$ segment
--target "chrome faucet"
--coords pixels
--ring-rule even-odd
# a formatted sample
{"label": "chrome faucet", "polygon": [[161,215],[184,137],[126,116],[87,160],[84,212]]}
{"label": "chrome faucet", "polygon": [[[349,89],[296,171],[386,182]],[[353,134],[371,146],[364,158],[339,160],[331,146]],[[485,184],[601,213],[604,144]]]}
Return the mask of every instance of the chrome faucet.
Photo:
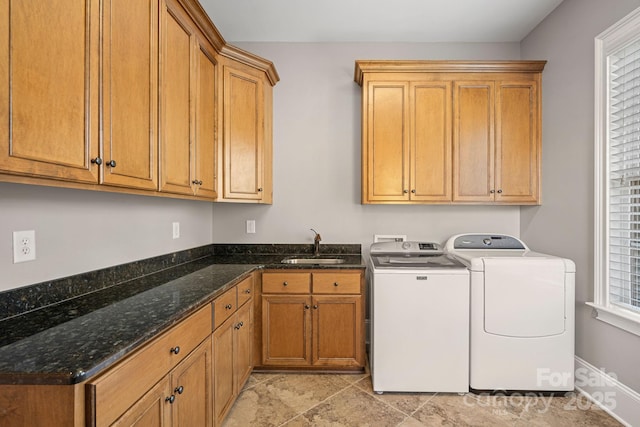
{"label": "chrome faucet", "polygon": [[320,234],[313,229],[309,229],[315,233],[314,240],[314,256],[319,256],[320,252],[320,244],[321,238]]}

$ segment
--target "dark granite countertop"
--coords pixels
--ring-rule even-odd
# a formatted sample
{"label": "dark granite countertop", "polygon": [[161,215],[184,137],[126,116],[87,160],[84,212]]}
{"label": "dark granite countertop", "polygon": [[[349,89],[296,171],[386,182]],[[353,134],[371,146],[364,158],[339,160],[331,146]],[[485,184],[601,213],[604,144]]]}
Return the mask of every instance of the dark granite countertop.
{"label": "dark granite countertop", "polygon": [[[130,352],[200,308],[259,266],[248,264],[214,264],[202,268],[203,261],[199,261],[200,269],[184,274],[191,266],[181,266],[180,271],[171,270],[155,274],[124,284],[106,289],[47,309],[52,314],[57,312],[57,324],[0,348],[0,384],[72,384],[84,381],[119,360]],[[15,329],[28,329],[30,321],[37,322],[39,327],[47,323],[40,313],[32,313],[15,320],[23,323],[22,328],[14,325]],[[181,272],[183,276],[176,278],[171,277]],[[69,319],[58,319],[67,315]]]}
{"label": "dark granite countertop", "polygon": [[[256,269],[365,269],[365,264],[360,254],[359,245],[323,245],[323,256],[338,256],[346,260],[343,264],[327,265],[301,265],[281,263],[282,259],[291,256],[312,256],[312,245],[210,245],[203,247],[30,286],[0,294],[0,384],[76,384],[92,377],[208,303]],[[89,293],[79,294],[80,290],[89,288]]]}

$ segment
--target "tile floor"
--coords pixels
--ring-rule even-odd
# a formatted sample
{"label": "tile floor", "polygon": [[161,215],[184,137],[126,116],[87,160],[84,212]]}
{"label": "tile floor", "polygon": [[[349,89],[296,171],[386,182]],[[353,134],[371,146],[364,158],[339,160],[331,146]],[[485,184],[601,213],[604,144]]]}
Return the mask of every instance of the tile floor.
{"label": "tile floor", "polygon": [[222,427],[275,426],[329,426],[333,427],[350,426],[492,426],[594,426],[603,427],[620,425],[617,421],[591,403],[583,396],[571,393],[562,397],[512,395],[508,396],[495,396],[419,393],[386,393],[379,396],[373,392],[369,374],[341,374],[253,373],[224,423]]}

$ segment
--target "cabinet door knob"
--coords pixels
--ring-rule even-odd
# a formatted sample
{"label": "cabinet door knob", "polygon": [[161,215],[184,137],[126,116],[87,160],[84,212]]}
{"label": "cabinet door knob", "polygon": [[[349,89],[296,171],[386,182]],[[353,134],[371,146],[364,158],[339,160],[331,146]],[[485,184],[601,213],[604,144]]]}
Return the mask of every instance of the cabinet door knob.
{"label": "cabinet door knob", "polygon": [[490,194],[494,194],[495,192],[496,191],[492,189],[491,191],[490,189]]}
{"label": "cabinet door knob", "polygon": [[110,160],[110,161],[105,163],[106,166],[111,166],[109,167],[115,168],[116,166],[116,161],[114,160]]}
{"label": "cabinet door knob", "polygon": [[175,355],[179,354],[180,350],[180,347],[178,346],[176,346],[172,348],[171,347],[170,352],[173,354],[177,354]]}
{"label": "cabinet door knob", "polygon": [[198,180],[194,180],[191,182],[195,185],[201,185],[202,183],[203,182]]}
{"label": "cabinet door knob", "polygon": [[415,194],[416,192],[415,188],[414,190],[413,188],[411,191],[412,194]]}
{"label": "cabinet door knob", "polygon": [[314,309],[318,309],[318,305],[316,303],[313,307]]}
{"label": "cabinet door knob", "polygon": [[182,386],[178,386],[180,387],[175,388],[174,391],[175,392],[179,394],[182,394],[184,390],[184,387]]}
{"label": "cabinet door knob", "polygon": [[286,281],[285,281],[283,282],[283,286],[286,286],[284,287],[288,286],[288,282]]}
{"label": "cabinet door knob", "polygon": [[338,287],[339,285],[339,283],[338,282],[334,282],[333,286],[334,284],[334,287]]}
{"label": "cabinet door knob", "polygon": [[175,400],[175,395],[170,395],[172,396],[166,397],[165,401],[170,402],[168,403],[173,404]]}
{"label": "cabinet door knob", "polygon": [[497,193],[501,194],[503,192],[500,188],[498,191],[497,189]]}
{"label": "cabinet door knob", "polygon": [[263,187],[262,189],[261,187],[257,189],[258,192],[262,192],[263,191]]}
{"label": "cabinet door knob", "polygon": [[307,304],[305,304],[304,307],[305,309],[309,309],[311,307]]}
{"label": "cabinet door knob", "polygon": [[102,158],[98,157],[94,159],[91,159],[91,162],[92,164],[101,165],[103,162]]}
{"label": "cabinet door knob", "polygon": [[246,294],[250,294],[251,293],[251,289],[247,289],[244,291]]}
{"label": "cabinet door knob", "polygon": [[407,194],[408,192],[409,191],[405,189],[404,191],[403,189],[403,194]]}
{"label": "cabinet door knob", "polygon": [[229,310],[232,309],[232,305],[231,304],[227,304],[226,306],[225,304],[225,309]]}

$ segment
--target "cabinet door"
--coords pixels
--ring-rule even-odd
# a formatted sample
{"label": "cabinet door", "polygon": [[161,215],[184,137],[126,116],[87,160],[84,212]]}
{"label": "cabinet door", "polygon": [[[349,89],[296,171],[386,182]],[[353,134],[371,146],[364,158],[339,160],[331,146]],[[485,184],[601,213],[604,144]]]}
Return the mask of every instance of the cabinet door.
{"label": "cabinet door", "polygon": [[167,399],[171,395],[170,380],[166,378],[159,382],[117,420],[111,425],[114,427],[160,427],[171,425],[171,405]]}
{"label": "cabinet door", "polygon": [[311,333],[310,297],[305,295],[262,295],[262,339],[263,347],[262,356],[264,365],[307,366],[311,364]]}
{"label": "cabinet door", "polygon": [[236,329],[235,337],[234,358],[235,389],[237,394],[239,394],[244,384],[250,375],[253,368],[253,355],[252,351],[253,335],[253,305],[250,300],[242,306],[237,312]]}
{"label": "cabinet door", "polygon": [[0,0],[0,124],[0,171],[26,175],[97,184],[99,167],[90,162],[99,155],[98,127],[98,59],[99,2],[95,0],[72,0],[26,1]]}
{"label": "cabinet door", "polygon": [[176,4],[171,0],[166,0],[162,18],[161,83],[161,145],[161,177],[160,190],[169,192],[193,195],[193,181],[191,140],[193,135],[192,123],[192,78],[193,46],[192,42],[193,32],[190,26],[185,12],[180,5]]}
{"label": "cabinet door", "polygon": [[372,81],[367,83],[366,102],[363,111],[363,137],[366,142],[363,146],[363,175],[362,179],[363,187],[363,203],[391,201],[404,201],[409,200],[409,181],[410,177],[409,168],[409,86],[407,82],[378,82]]}
{"label": "cabinet door", "polygon": [[493,202],[495,192],[494,181],[494,82],[454,82],[454,141],[453,200],[463,202]]}
{"label": "cabinet door", "polygon": [[103,172],[101,182],[114,185],[153,190],[157,189],[157,76],[158,0],[106,0],[103,4],[103,35],[102,39],[103,69]]}
{"label": "cabinet door", "polygon": [[211,389],[211,339],[207,338],[203,343],[175,368],[171,375],[171,393],[175,398],[172,404],[172,418],[174,427],[205,426],[211,425],[212,408],[211,406],[213,401]]}
{"label": "cabinet door", "polygon": [[219,425],[230,408],[234,400],[234,364],[233,360],[234,334],[234,327],[236,323],[236,317],[233,316],[228,319],[219,327],[213,332],[213,366],[214,410],[215,426]]}
{"label": "cabinet door", "polygon": [[362,333],[362,298],[359,294],[349,296],[313,296],[313,365],[363,366]]}
{"label": "cabinet door", "polygon": [[446,202],[451,201],[451,167],[452,129],[451,82],[421,82],[411,84],[411,98],[410,102],[411,110],[411,200],[433,202]]}
{"label": "cabinet door", "polygon": [[196,82],[196,98],[195,120],[196,130],[194,150],[194,155],[196,163],[194,176],[197,183],[195,187],[197,196],[213,200],[216,196],[216,182],[215,174],[216,132],[215,128],[216,118],[215,104],[216,100],[216,72],[217,62],[214,58],[213,50],[208,43],[198,40],[196,52],[197,75]]}
{"label": "cabinet door", "polygon": [[224,93],[223,102],[224,107],[223,118],[224,129],[223,134],[223,182],[223,198],[233,200],[262,200],[264,192],[263,171],[264,158],[263,154],[264,134],[264,92],[262,79],[229,65],[225,65],[223,80]]}
{"label": "cabinet door", "polygon": [[539,199],[540,121],[538,86],[536,81],[499,82],[496,88],[496,161],[495,165],[496,201],[502,202],[537,203]]}

